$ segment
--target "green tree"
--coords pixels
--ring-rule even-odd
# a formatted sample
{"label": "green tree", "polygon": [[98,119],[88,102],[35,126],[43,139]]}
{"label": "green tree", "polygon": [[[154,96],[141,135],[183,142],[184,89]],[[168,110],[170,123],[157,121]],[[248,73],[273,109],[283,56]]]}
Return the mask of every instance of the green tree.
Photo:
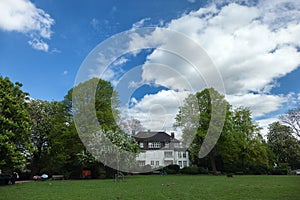
{"label": "green tree", "polygon": [[[125,156],[120,153],[123,150],[130,152],[137,153],[138,149],[137,143],[129,135],[124,133],[119,127],[120,119],[118,107],[119,107],[119,101],[116,93],[110,83],[100,79],[94,78],[92,79],[80,84],[69,91],[64,101],[71,114],[75,119],[77,127],[80,137],[88,151],[102,161],[105,166],[117,166],[124,165],[133,161],[135,159],[127,155]],[[96,122],[93,115],[96,114]]]}
{"label": "green tree", "polygon": [[7,170],[12,170],[15,168],[25,167],[24,166],[26,162],[26,158],[31,149],[30,136],[30,126],[31,120],[27,110],[28,93],[26,93],[21,90],[22,84],[17,82],[15,84],[10,81],[8,77],[4,78],[0,76],[0,167],[4,172]]}
{"label": "green tree", "polygon": [[268,145],[275,155],[275,162],[278,164],[283,163],[287,163],[293,167],[294,169],[296,165],[296,164],[300,162],[300,145],[296,138],[292,135],[293,131],[291,127],[284,125],[280,124],[280,122],[275,122],[271,124],[270,124],[268,128],[269,129],[268,136]]}
{"label": "green tree", "polygon": [[257,168],[262,167],[267,168],[268,164],[268,158],[267,147],[265,141],[260,133],[260,129],[256,123],[252,121],[251,112],[248,108],[239,107],[233,111],[232,122],[232,133],[235,139],[234,143],[238,150],[237,160],[235,162],[239,167],[241,171],[246,171],[252,168]]}
{"label": "green tree", "polygon": [[33,150],[31,164],[31,169],[32,175],[39,174],[43,168],[47,165],[48,160],[44,160],[48,155],[49,142],[49,138],[54,126],[54,117],[57,110],[57,106],[56,102],[50,102],[33,99],[29,101],[29,108],[28,108],[31,118],[33,122],[31,128],[31,137],[33,146]]}
{"label": "green tree", "polygon": [[31,159],[31,165],[30,167],[32,175],[44,173],[51,173],[49,174],[58,173],[67,175],[68,177],[70,172],[75,168],[74,163],[78,169],[78,160],[76,160],[76,154],[81,151],[83,147],[75,129],[75,127],[68,113],[63,102],[52,101],[52,102],[37,100],[31,100],[29,104],[29,112],[33,121],[31,128],[33,149],[33,153]]}
{"label": "green tree", "polygon": [[[193,95],[189,95],[185,101],[184,105],[179,108],[179,112],[176,117],[176,121],[175,126],[182,128],[183,134],[183,139],[185,144],[190,144],[189,149],[192,161],[196,163],[199,158],[199,152],[208,134],[208,131],[214,132],[215,131],[222,131],[223,129],[222,119],[225,115],[225,122],[229,112],[230,106],[223,96],[216,91],[212,88],[206,89]],[[208,155],[210,161],[211,169],[215,172],[217,171],[216,160],[217,155],[218,157],[218,147],[220,143],[219,141],[211,150]],[[219,138],[210,138],[211,142],[215,143],[215,140],[224,141],[226,136],[227,135],[221,134]],[[216,115],[215,116],[215,121],[211,122],[212,114]],[[213,112],[213,105],[215,106],[214,113]]]}
{"label": "green tree", "polygon": [[[252,119],[250,110],[242,107],[232,110],[230,105],[223,96],[213,89],[206,89],[200,92],[199,92],[194,95],[190,95],[186,98],[183,106],[179,108],[179,112],[176,117],[176,121],[175,126],[182,128],[183,136],[183,143],[189,145],[189,149],[191,161],[199,166],[205,167],[210,166],[213,171],[224,170],[229,172],[242,171],[255,173],[261,168],[266,169],[268,165],[268,148],[260,133],[260,130],[257,125]],[[216,144],[209,154],[208,153],[208,158],[199,159],[199,152],[208,134],[208,130],[213,131],[217,130],[217,125],[221,126],[223,124],[218,124],[225,115],[225,121],[222,127],[220,135]],[[225,112],[216,111],[212,113],[212,104],[217,105],[216,108],[224,108]],[[215,122],[212,122],[212,114],[214,115]]]}

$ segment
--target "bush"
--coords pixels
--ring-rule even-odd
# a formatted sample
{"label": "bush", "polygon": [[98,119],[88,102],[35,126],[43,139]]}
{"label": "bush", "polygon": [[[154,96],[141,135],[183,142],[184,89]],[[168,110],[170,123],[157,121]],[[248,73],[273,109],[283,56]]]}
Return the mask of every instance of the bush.
{"label": "bush", "polygon": [[290,168],[288,163],[279,163],[278,166],[272,169],[271,172],[272,175],[287,175],[289,171],[289,167]]}
{"label": "bush", "polygon": [[180,169],[179,165],[172,164],[174,165],[169,165],[163,168],[163,171],[167,173],[168,174],[179,174],[180,173]]}
{"label": "bush", "polygon": [[271,174],[274,175],[287,175],[288,174],[288,170],[284,169],[273,169],[272,171],[271,169]]}
{"label": "bush", "polygon": [[181,173],[184,174],[199,174],[199,169],[200,168],[196,167],[190,166],[192,167],[183,167],[185,168],[181,169]]}

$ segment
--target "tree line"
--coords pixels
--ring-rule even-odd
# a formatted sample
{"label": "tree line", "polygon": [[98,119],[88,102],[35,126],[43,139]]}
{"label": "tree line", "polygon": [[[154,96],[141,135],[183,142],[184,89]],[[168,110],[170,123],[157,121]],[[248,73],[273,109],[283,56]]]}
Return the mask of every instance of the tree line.
{"label": "tree line", "polygon": [[[113,176],[114,170],[104,163],[99,162],[89,153],[78,135],[73,119],[74,111],[72,105],[72,95],[74,88],[78,90],[82,91],[82,97],[87,98],[85,91],[89,90],[91,84],[97,81],[96,99],[95,106],[97,118],[101,123],[101,129],[106,131],[108,137],[118,146],[126,146],[126,150],[136,153],[138,152],[138,145],[131,137],[120,129],[118,123],[119,114],[116,108],[118,103],[118,99],[110,83],[106,81],[97,79],[92,79],[79,85],[69,90],[62,101],[46,101],[29,98],[29,94],[21,90],[22,83],[13,83],[6,77],[4,78],[0,76],[0,168],[3,173],[10,173],[14,170],[18,170],[23,172],[27,172],[27,178],[40,174],[62,174],[68,178],[72,178],[79,177],[83,169],[88,169],[92,170],[92,177],[107,176]],[[112,157],[117,156],[112,152],[104,152],[102,156]]]}
{"label": "tree line", "polygon": [[[77,132],[73,118],[75,110],[72,106],[72,93],[75,88],[83,93],[80,98],[88,98],[85,93],[94,81],[98,82],[96,91],[95,106],[97,119],[101,122],[100,127],[111,141],[122,149],[138,154],[139,150],[138,146],[134,139],[130,137],[130,130],[138,131],[142,129],[141,125],[136,119],[127,120],[121,119],[120,114],[117,108],[119,103],[116,93],[109,82],[94,78],[69,90],[62,101],[45,101],[29,98],[29,94],[21,90],[22,83],[12,83],[9,78],[0,76],[0,168],[3,173],[10,173],[14,170],[18,170],[29,177],[42,173],[53,174],[62,174],[69,178],[74,178],[79,176],[84,168],[92,170],[92,177],[109,177],[116,172],[107,163],[103,163],[93,157],[83,144]],[[233,109],[221,94],[211,88],[188,96],[185,100],[185,104],[179,108],[179,112],[176,118],[175,127],[182,127],[183,137],[183,143],[189,144],[190,159],[193,165],[214,171],[256,173],[267,173],[267,171],[274,170],[274,166],[295,169],[300,167],[299,127],[300,109],[296,108],[281,116],[280,121],[270,124],[267,138],[263,138],[257,125],[252,119],[250,109],[241,107]],[[217,112],[212,114],[218,115],[225,114],[224,124],[218,141],[207,157],[199,158],[199,152],[208,130],[213,109],[212,105],[222,105],[226,112]],[[100,156],[117,157],[116,152],[105,152]],[[217,124],[210,124],[216,127]],[[133,161],[129,159],[127,163]]]}

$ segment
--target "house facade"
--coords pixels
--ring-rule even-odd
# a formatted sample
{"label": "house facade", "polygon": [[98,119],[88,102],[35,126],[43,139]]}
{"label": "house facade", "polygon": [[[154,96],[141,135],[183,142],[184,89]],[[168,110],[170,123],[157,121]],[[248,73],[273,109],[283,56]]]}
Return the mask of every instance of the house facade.
{"label": "house facade", "polygon": [[189,166],[189,155],[185,148],[181,147],[181,142],[175,138],[173,131],[170,135],[165,132],[154,132],[148,131],[146,132],[140,132],[133,136],[139,144],[140,149],[140,153],[136,159],[140,167],[141,166],[150,165],[153,169],[166,166],[173,164],[177,164],[181,168]]}

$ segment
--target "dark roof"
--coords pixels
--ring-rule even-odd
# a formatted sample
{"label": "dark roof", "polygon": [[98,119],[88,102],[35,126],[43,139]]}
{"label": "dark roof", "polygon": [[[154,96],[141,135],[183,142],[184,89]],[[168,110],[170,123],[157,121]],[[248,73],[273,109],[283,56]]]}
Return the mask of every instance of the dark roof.
{"label": "dark roof", "polygon": [[147,131],[145,132],[140,132],[133,136],[137,141],[149,141],[166,142],[172,142],[170,141],[177,143],[175,142],[179,142],[180,141],[174,138],[173,140],[172,137],[170,135],[165,132],[153,132]]}

